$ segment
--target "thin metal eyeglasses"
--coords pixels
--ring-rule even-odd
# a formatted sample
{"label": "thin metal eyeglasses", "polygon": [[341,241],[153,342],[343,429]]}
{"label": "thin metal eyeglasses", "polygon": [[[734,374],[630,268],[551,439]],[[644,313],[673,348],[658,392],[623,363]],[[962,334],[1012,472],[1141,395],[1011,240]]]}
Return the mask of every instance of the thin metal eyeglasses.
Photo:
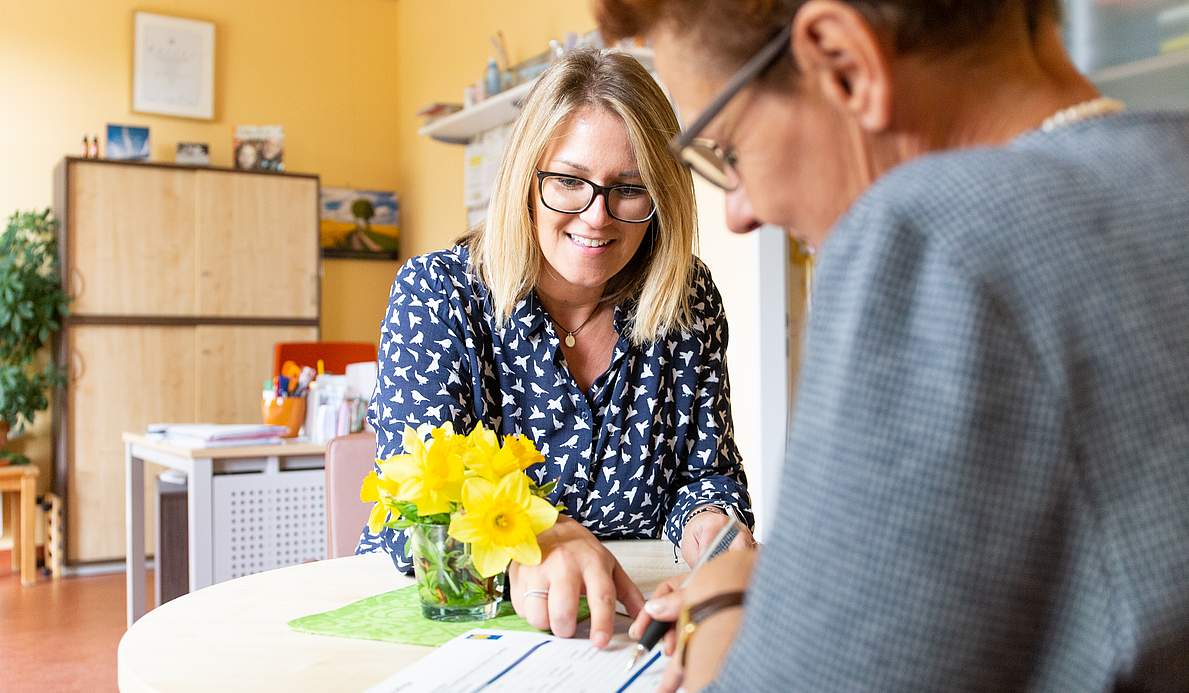
{"label": "thin metal eyeglasses", "polygon": [[656,212],[655,203],[644,186],[625,184],[603,186],[576,175],[537,170],[536,174],[541,202],[549,209],[564,214],[580,214],[586,211],[600,194],[603,198],[605,209],[609,216],[619,221],[629,223],[641,223],[651,220]]}
{"label": "thin metal eyeglasses", "polygon": [[792,23],[788,24],[739,70],[732,76],[723,89],[691,125],[675,137],[670,144],[670,149],[685,165],[714,185],[726,191],[738,189],[739,179],[736,167],[735,152],[724,150],[716,141],[698,137],[709,124],[741,90],[771,67],[788,49]]}

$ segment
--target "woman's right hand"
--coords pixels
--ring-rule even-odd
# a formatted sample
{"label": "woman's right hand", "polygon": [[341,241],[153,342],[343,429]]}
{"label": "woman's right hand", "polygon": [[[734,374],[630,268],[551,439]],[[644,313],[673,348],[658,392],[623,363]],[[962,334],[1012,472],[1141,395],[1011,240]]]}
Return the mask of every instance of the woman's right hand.
{"label": "woman's right hand", "polygon": [[643,595],[608,549],[582,525],[571,518],[559,516],[557,524],[539,536],[542,555],[541,564],[528,566],[513,562],[509,569],[512,601],[516,611],[536,628],[549,629],[559,637],[572,637],[576,631],[579,597],[585,593],[589,605],[591,622],[590,639],[597,648],[605,647],[613,634],[616,602],[622,602],[632,618],[643,608]]}

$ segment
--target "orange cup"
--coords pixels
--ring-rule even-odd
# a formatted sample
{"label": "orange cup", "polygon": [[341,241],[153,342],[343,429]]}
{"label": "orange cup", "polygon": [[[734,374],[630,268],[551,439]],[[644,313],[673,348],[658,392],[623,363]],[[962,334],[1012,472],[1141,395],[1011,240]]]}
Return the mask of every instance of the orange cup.
{"label": "orange cup", "polygon": [[263,399],[262,404],[263,423],[270,425],[279,425],[287,427],[288,431],[281,437],[290,438],[298,436],[305,417],[306,401],[305,397],[289,397],[277,398],[273,395]]}

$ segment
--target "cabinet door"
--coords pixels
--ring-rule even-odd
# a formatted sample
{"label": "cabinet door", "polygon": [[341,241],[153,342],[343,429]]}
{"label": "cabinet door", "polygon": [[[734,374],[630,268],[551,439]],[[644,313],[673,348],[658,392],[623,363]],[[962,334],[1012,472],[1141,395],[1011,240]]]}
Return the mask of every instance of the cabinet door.
{"label": "cabinet door", "polygon": [[194,315],[195,287],[194,172],[133,165],[77,162],[70,164],[68,186],[68,288],[75,297],[71,310],[76,315]]}
{"label": "cabinet door", "polygon": [[257,174],[199,171],[196,175],[196,218],[198,293],[198,313],[212,316],[316,318],[318,313],[318,259],[317,181],[310,178]]}
{"label": "cabinet door", "polygon": [[273,375],[274,345],[279,342],[316,341],[319,336],[315,327],[279,327],[199,326],[196,332],[197,354],[197,419],[204,422],[219,423],[258,423],[262,420],[261,403],[261,384]]}
{"label": "cabinet door", "polygon": [[[68,426],[68,560],[72,562],[122,559],[125,555],[124,431],[143,431],[150,422],[195,421],[194,327],[79,326],[70,328],[67,336],[71,357],[67,406]],[[155,504],[146,497],[146,542],[151,553],[156,524]],[[145,492],[154,493],[157,465],[146,465]]]}

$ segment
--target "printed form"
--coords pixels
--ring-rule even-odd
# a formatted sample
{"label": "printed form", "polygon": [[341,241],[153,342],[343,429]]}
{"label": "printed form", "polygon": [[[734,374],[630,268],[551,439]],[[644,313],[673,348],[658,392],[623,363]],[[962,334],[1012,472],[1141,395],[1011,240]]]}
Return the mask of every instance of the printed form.
{"label": "printed form", "polygon": [[476,629],[459,636],[439,648],[429,655],[370,689],[368,693],[412,693],[499,692],[550,693],[561,690],[585,693],[610,693],[656,691],[668,661],[659,647],[643,659],[630,671],[626,669],[635,643],[620,635],[605,650],[596,649],[586,639],[561,639],[546,634]]}

